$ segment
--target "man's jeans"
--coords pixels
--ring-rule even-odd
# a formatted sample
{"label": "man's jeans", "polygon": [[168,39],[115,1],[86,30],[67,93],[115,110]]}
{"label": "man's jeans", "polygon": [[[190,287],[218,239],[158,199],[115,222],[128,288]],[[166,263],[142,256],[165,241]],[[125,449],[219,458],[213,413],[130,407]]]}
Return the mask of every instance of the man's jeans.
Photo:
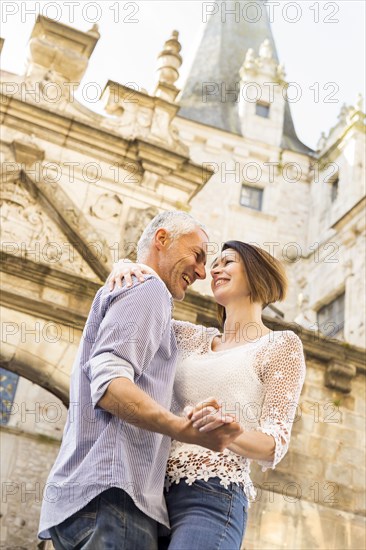
{"label": "man's jeans", "polygon": [[124,490],[116,488],[112,488],[105,491],[93,499],[81,510],[60,524],[50,529],[53,544],[57,550],[157,550],[157,522],[147,516],[137,508],[132,499]]}

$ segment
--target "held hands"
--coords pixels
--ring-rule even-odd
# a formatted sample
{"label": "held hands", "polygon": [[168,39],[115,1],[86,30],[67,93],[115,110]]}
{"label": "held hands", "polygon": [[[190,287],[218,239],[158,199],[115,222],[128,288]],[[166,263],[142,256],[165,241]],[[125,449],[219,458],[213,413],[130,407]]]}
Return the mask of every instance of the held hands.
{"label": "held hands", "polygon": [[199,403],[194,407],[186,407],[184,411],[186,417],[189,422],[189,427],[194,429],[194,438],[198,441],[190,441],[215,451],[221,451],[228,447],[237,437],[243,433],[243,429],[238,422],[235,421],[235,417],[229,414],[225,414],[219,402],[215,398],[211,397]]}
{"label": "held hands", "polygon": [[125,279],[127,288],[132,286],[132,274],[136,276],[140,283],[145,281],[143,274],[149,274],[158,276],[157,274],[153,269],[148,266],[144,264],[132,262],[128,259],[121,259],[116,263],[115,263],[112,271],[108,277],[107,282],[109,282],[109,288],[111,292],[114,288],[116,284],[120,289],[122,286],[122,280]]}

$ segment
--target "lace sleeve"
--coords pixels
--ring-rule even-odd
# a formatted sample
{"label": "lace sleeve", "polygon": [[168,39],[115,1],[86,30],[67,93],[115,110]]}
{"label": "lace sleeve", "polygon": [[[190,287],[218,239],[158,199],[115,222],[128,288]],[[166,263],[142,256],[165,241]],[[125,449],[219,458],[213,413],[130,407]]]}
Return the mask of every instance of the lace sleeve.
{"label": "lace sleeve", "polygon": [[262,471],[275,467],[284,456],[288,450],[292,426],[305,376],[305,362],[301,340],[293,331],[287,331],[284,335],[270,345],[262,366],[262,378],[265,388],[265,395],[261,413],[260,426],[256,429],[275,438],[275,453],[272,461],[257,461],[262,467]]}
{"label": "lace sleeve", "polygon": [[201,325],[196,325],[192,323],[183,321],[172,320],[172,323],[177,343],[178,349],[180,353],[181,359],[185,358],[193,353],[207,353],[208,346],[214,336],[219,334],[219,330],[213,327],[207,328]]}

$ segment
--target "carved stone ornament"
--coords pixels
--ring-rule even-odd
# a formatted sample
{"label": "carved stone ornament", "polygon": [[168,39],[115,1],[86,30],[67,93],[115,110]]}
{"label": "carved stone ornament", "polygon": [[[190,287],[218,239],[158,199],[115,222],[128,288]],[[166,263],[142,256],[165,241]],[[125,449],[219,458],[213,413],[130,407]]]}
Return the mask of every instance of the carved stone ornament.
{"label": "carved stone ornament", "polygon": [[350,393],[352,388],[351,387],[352,380],[356,374],[356,367],[352,365],[347,364],[340,360],[333,359],[329,364],[326,371],[325,376],[325,383],[326,387],[340,391],[344,393]]}
{"label": "carved stone ornament", "polygon": [[137,243],[141,235],[145,228],[150,222],[159,212],[156,207],[148,207],[150,208],[143,209],[131,208],[128,216],[128,220],[125,226],[123,242],[124,242],[124,252],[125,256],[131,259],[136,259],[137,247]]}
{"label": "carved stone ornament", "polygon": [[113,218],[117,218],[120,216],[121,210],[122,201],[117,195],[108,193],[104,193],[97,198],[94,204],[90,208],[90,214],[102,220],[107,220]]}
{"label": "carved stone ornament", "polygon": [[251,48],[247,50],[245,59],[239,71],[242,81],[246,81],[252,77],[261,74],[271,79],[271,81],[275,81],[285,85],[284,77],[285,79],[285,74],[283,66],[277,63],[273,56],[272,48],[268,39],[267,39],[260,45],[258,58],[256,57],[253,49]]}
{"label": "carved stone ornament", "polygon": [[185,156],[189,156],[189,148],[180,140],[176,130],[172,125],[179,106],[158,97],[152,97],[147,94],[109,80],[102,95],[102,99],[105,103],[105,109],[107,113],[114,116],[114,119],[106,119],[102,125],[115,129],[124,137],[128,139],[134,139],[139,138],[165,147]]}
{"label": "carved stone ornament", "polygon": [[2,182],[0,198],[1,242],[3,251],[12,254],[29,259],[38,263],[45,264],[52,268],[60,269],[80,276],[95,280],[96,276],[54,221],[49,216],[22,183],[18,182]]}

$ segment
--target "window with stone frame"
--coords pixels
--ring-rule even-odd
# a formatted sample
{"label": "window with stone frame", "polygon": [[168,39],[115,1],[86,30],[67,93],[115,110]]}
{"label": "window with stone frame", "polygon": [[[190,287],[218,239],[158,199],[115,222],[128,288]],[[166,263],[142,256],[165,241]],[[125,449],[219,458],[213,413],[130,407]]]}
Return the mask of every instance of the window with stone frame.
{"label": "window with stone frame", "polygon": [[243,206],[254,209],[260,211],[262,210],[263,190],[264,189],[256,187],[243,183],[241,188],[240,203]]}
{"label": "window with stone frame", "polygon": [[329,180],[329,183],[331,187],[331,202],[333,203],[337,199],[339,191],[339,174],[337,173],[333,178]]}
{"label": "window with stone frame", "polygon": [[256,105],[256,115],[265,118],[269,118],[270,112],[270,106],[268,103],[262,102],[257,102]]}
{"label": "window with stone frame", "polygon": [[317,315],[317,322],[320,331],[326,336],[334,338],[343,339],[344,335],[345,311],[345,293],[342,293],[336,298],[318,310]]}

